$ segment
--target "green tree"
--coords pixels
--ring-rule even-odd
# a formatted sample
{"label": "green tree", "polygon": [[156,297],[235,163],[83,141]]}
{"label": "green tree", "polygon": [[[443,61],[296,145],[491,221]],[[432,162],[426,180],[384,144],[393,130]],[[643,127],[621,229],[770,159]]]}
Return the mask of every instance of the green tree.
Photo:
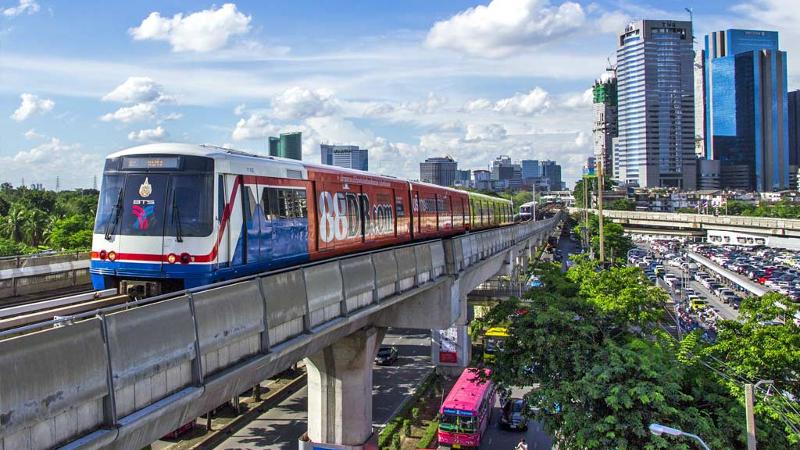
{"label": "green tree", "polygon": [[[575,206],[580,208],[584,207],[584,184],[588,180],[587,188],[591,200],[593,197],[597,184],[597,178],[593,177],[582,178],[576,182],[576,184],[573,190],[573,196],[575,200]],[[604,181],[605,190],[610,190],[613,186],[613,182],[606,178]],[[588,207],[592,207],[592,201],[590,200]]]}
{"label": "green tree", "polygon": [[604,205],[607,209],[612,210],[616,210],[633,211],[636,209],[636,205],[635,201],[628,199],[617,199],[607,204],[609,205]]}
{"label": "green tree", "polygon": [[16,203],[11,205],[10,209],[6,215],[2,217],[2,221],[0,224],[4,236],[15,242],[23,242],[25,225],[27,218],[27,213],[25,209],[22,205]]}
{"label": "green tree", "polygon": [[37,208],[33,208],[26,211],[25,220],[23,227],[26,243],[34,247],[36,247],[42,243],[45,237],[45,233],[49,220],[48,215],[43,211]]}
{"label": "green tree", "polygon": [[87,221],[85,217],[77,215],[73,215],[66,218],[57,220],[54,225],[49,238],[49,242],[53,248],[60,249],[85,249],[91,247],[92,234],[91,225]]}
{"label": "green tree", "polygon": [[[561,448],[578,449],[631,449],[692,448],[691,444],[651,435],[646,427],[653,422],[667,423],[683,429],[703,432],[703,437],[714,448],[740,448],[743,443],[743,434],[725,419],[737,405],[719,389],[725,401],[701,405],[692,394],[694,367],[681,364],[673,341],[655,328],[650,321],[658,317],[657,307],[664,294],[650,289],[638,269],[616,267],[599,272],[589,259],[578,260],[560,282],[573,285],[571,289],[559,289],[561,293],[578,292],[573,296],[547,291],[530,294],[524,303],[499,305],[502,311],[488,317],[500,320],[511,309],[525,307],[529,313],[515,316],[509,328],[510,336],[497,360],[493,376],[498,382],[520,386],[539,386],[526,394],[535,414]],[[546,277],[559,276],[558,272],[548,271]]]}
{"label": "green tree", "polygon": [[[726,320],[718,322],[717,340],[702,351],[702,355],[711,357],[730,378],[725,378],[731,394],[743,399],[743,379],[754,383],[760,380],[773,380],[775,386],[795,399],[793,408],[788,407],[788,398],[778,394],[757,403],[758,422],[769,421],[771,426],[757,426],[759,442],[777,439],[770,430],[780,427],[781,420],[788,420],[800,428],[800,407],[796,404],[800,396],[800,328],[793,322],[800,308],[788,298],[776,293],[769,293],[761,297],[751,297],[742,302],[738,320]],[[800,434],[786,426],[784,430],[794,445],[800,445]]]}

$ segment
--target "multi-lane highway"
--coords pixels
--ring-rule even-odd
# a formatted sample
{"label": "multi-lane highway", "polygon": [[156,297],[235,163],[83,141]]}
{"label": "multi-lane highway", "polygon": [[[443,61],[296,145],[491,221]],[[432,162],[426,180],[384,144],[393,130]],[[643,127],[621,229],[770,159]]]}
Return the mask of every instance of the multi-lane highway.
{"label": "multi-lane highway", "polygon": [[[373,376],[373,419],[376,426],[383,425],[397,409],[405,398],[409,396],[431,369],[430,352],[430,336],[428,331],[392,330],[384,339],[383,344],[396,346],[400,355],[398,362],[392,366],[376,366]],[[296,449],[298,437],[307,430],[307,390],[303,388],[283,401],[277,406],[268,410],[241,429],[237,431],[216,448],[220,449]]]}

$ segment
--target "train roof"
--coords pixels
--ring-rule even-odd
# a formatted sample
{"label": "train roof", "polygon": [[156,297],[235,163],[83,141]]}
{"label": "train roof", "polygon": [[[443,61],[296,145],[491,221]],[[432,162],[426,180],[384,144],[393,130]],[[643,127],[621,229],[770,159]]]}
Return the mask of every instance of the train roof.
{"label": "train roof", "polygon": [[[292,166],[298,169],[313,169],[319,171],[334,173],[343,173],[363,177],[368,177],[390,181],[410,182],[416,184],[450,191],[454,193],[467,193],[467,192],[447,187],[416,181],[411,181],[401,178],[335,166],[318,164],[278,157],[259,155],[239,150],[212,145],[200,144],[170,143],[155,143],[131,147],[110,154],[107,158],[116,158],[124,156],[155,154],[200,156],[213,158],[219,160],[236,160],[242,158],[255,158],[262,161],[273,161]],[[487,196],[487,198],[502,199]]]}

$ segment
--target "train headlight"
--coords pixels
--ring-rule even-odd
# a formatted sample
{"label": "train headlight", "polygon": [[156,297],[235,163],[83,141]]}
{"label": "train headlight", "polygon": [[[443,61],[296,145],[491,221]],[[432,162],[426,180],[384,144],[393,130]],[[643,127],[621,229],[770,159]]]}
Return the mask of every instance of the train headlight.
{"label": "train headlight", "polygon": [[191,262],[191,255],[187,253],[182,253],[180,257],[181,263],[183,264],[187,264]]}
{"label": "train headlight", "polygon": [[105,250],[101,250],[99,253],[99,258],[102,260],[106,260],[108,256],[106,251]]}
{"label": "train headlight", "polygon": [[108,253],[108,259],[111,261],[115,261],[117,257],[117,256],[116,252],[112,251]]}
{"label": "train headlight", "polygon": [[167,258],[167,260],[170,264],[174,264],[177,260],[177,256],[174,254],[169,254]]}

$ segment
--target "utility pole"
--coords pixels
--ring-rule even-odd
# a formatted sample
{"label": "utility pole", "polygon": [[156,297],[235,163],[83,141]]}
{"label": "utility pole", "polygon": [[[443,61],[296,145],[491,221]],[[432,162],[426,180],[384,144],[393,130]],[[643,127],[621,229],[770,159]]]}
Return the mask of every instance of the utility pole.
{"label": "utility pole", "polygon": [[604,156],[604,150],[601,155],[601,162],[596,163],[597,171],[597,188],[598,210],[599,238],[599,261],[602,267],[605,261],[604,236],[603,198],[604,181],[603,174],[603,163],[605,155]]}
{"label": "utility pole", "polygon": [[535,223],[536,219],[536,184],[535,180],[532,184],[532,219]]}
{"label": "utility pole", "polygon": [[748,450],[756,450],[756,437],[754,413],[754,393],[753,395],[754,388],[753,384],[747,383],[745,387],[746,426],[747,428],[747,446]]}
{"label": "utility pole", "polygon": [[744,384],[745,394],[746,424],[747,430],[747,450],[756,450],[756,435],[754,411],[754,388],[758,388],[761,384],[773,384],[773,380],[760,380],[755,385],[748,383]]}

